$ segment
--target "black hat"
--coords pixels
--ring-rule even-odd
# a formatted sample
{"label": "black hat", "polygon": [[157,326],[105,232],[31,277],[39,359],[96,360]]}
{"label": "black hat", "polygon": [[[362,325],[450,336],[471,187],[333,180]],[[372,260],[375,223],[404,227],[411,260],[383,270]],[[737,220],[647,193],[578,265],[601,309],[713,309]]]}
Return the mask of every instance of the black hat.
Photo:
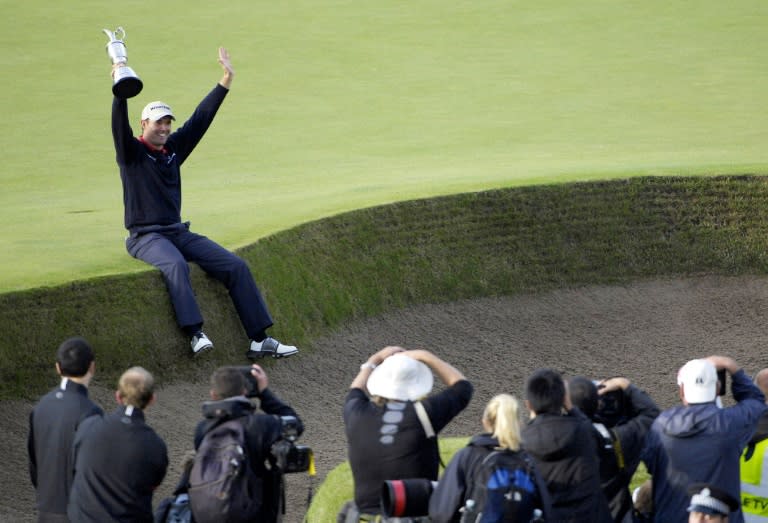
{"label": "black hat", "polygon": [[699,512],[709,514],[726,516],[737,509],[739,505],[737,500],[721,489],[705,483],[697,483],[689,486],[688,493],[692,495],[690,505],[687,510],[689,512]]}

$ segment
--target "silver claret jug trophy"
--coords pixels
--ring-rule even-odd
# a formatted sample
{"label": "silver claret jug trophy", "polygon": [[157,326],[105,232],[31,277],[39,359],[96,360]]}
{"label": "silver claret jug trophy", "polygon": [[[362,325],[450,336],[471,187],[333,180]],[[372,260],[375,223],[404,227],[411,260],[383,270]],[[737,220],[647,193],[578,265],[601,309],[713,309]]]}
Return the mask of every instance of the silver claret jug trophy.
{"label": "silver claret jug trophy", "polygon": [[113,75],[113,82],[112,91],[115,96],[121,98],[130,98],[135,96],[140,93],[143,87],[143,83],[133,70],[126,65],[127,59],[127,53],[125,45],[123,41],[125,37],[125,32],[122,27],[118,27],[114,32],[107,29],[102,30],[108,36],[109,40],[106,46],[107,53],[111,60],[113,65],[119,63],[123,64],[116,68]]}

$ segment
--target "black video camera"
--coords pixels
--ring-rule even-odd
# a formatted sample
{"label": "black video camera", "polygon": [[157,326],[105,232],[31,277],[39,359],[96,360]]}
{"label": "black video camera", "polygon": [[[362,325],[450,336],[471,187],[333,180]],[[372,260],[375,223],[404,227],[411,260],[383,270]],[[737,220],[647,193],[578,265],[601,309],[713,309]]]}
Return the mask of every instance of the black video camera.
{"label": "black video camera", "polygon": [[251,366],[240,366],[239,369],[242,373],[245,379],[245,385],[246,391],[245,396],[249,398],[259,397],[260,393],[258,388],[258,384],[256,379],[251,372],[254,368]]}
{"label": "black video camera", "polygon": [[727,389],[727,378],[726,369],[722,368],[717,371],[717,376],[719,385],[718,394],[720,396],[726,395]]}
{"label": "black video camera", "polygon": [[310,447],[302,445],[298,445],[295,443],[299,436],[299,420],[294,416],[280,416],[282,428],[282,435],[281,439],[274,443],[271,450],[276,462],[277,467],[284,473],[290,473],[305,472],[309,470],[313,460],[313,453]]}
{"label": "black video camera", "polygon": [[[632,414],[628,410],[628,405],[626,404],[624,391],[621,389],[617,389],[598,395],[598,401],[596,415],[597,420],[610,428],[629,420]],[[598,390],[602,387],[599,382],[594,382]]]}

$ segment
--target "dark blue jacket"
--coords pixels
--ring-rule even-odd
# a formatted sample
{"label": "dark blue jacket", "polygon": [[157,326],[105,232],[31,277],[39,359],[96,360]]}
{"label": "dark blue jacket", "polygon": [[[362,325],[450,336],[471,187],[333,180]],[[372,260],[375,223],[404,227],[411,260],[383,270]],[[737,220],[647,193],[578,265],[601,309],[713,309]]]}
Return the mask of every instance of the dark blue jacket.
{"label": "dark blue jacket", "polygon": [[112,130],[118,165],[122,182],[126,229],[132,232],[144,230],[148,227],[166,226],[180,223],[182,199],[180,167],[203,137],[229,91],[218,83],[200,103],[188,120],[168,137],[164,152],[152,151],[133,135],[128,118],[127,100],[114,97],[112,108]]}
{"label": "dark blue jacket", "polygon": [[[754,433],[759,419],[766,407],[763,394],[751,381],[741,369],[732,376],[732,392],[737,404],[727,408],[719,408],[714,402],[702,404],[676,406],[662,412],[652,425],[647,437],[642,459],[653,479],[655,522],[685,521],[688,516],[687,509],[690,499],[687,489],[691,483],[705,482],[725,490],[736,499],[740,499],[740,454]],[[730,523],[743,523],[743,515],[740,508],[729,516]]]}
{"label": "dark blue jacket", "polygon": [[[440,523],[459,522],[461,517],[460,508],[464,506],[470,485],[469,484],[481,462],[498,446],[498,440],[489,434],[479,434],[472,438],[469,445],[458,451],[448,464],[430,498],[429,507],[429,514],[433,523]],[[551,500],[546,486],[534,463],[532,470],[536,483],[538,502],[535,507],[542,509],[546,522],[551,515]],[[524,450],[518,451],[527,455]]]}

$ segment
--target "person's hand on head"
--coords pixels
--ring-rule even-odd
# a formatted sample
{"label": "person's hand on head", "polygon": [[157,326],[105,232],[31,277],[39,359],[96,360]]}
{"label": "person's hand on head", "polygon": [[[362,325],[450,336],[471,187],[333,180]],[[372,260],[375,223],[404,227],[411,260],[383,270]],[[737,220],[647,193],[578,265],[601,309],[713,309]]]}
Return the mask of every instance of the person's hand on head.
{"label": "person's hand on head", "polygon": [[404,348],[397,346],[388,346],[381,349],[369,357],[366,362],[361,365],[360,370],[350,386],[350,388],[357,388],[364,389],[366,386],[367,380],[371,372],[383,362],[387,358],[394,354],[405,352]]}
{"label": "person's hand on head", "polygon": [[404,351],[405,355],[428,366],[433,372],[445,385],[450,386],[460,380],[466,379],[462,372],[447,362],[443,360],[436,354],[426,349],[413,349]]}
{"label": "person's hand on head", "polygon": [[257,363],[252,365],[251,373],[254,377],[256,379],[258,391],[260,393],[264,391],[268,386],[268,379],[267,375],[263,369]]}
{"label": "person's hand on head", "polygon": [[568,385],[568,381],[566,380],[562,380],[564,381],[565,389],[565,394],[563,403],[563,407],[565,411],[569,412],[573,409],[573,405],[571,400]]}
{"label": "person's hand on head", "polygon": [[369,358],[368,362],[378,366],[382,363],[385,359],[394,354],[406,352],[407,351],[403,347],[395,346],[387,346],[380,350],[374,354]]}
{"label": "person's hand on head", "polygon": [[713,355],[706,358],[705,359],[709,361],[714,365],[717,370],[725,369],[731,374],[737,373],[740,368],[734,359],[726,356]]}
{"label": "person's hand on head", "polygon": [[426,349],[413,349],[407,350],[404,354],[410,358],[412,358],[417,361],[419,361],[431,367],[435,362],[441,359],[435,354],[431,352]]}
{"label": "person's hand on head", "polygon": [[630,382],[627,378],[621,377],[615,377],[601,381],[598,387],[598,395],[602,395],[612,391],[619,390],[625,390],[630,386]]}

